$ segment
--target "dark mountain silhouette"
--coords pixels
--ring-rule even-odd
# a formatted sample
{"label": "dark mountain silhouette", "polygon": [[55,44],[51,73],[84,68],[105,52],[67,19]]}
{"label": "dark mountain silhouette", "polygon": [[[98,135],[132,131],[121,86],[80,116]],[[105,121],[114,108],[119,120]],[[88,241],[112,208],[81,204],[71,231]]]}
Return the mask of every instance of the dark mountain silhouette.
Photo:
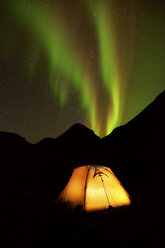
{"label": "dark mountain silhouette", "polygon": [[[73,145],[82,145],[82,143],[85,144],[87,143],[92,144],[98,141],[99,139],[99,137],[95,135],[93,131],[83,125],[79,123],[77,123],[72,126],[66,131],[61,135],[55,139],[57,142],[63,144],[61,145],[65,145],[67,143],[73,143]],[[45,139],[44,139],[39,142],[40,143],[47,141],[49,140]]]}
{"label": "dark mountain silhouette", "polygon": [[[28,144],[28,142],[26,142],[26,140],[17,134],[13,133],[5,132],[0,132],[0,147],[1,151],[3,150],[4,152],[8,152],[9,151],[14,153],[17,152],[17,148],[19,148],[18,152],[19,151],[23,149],[20,148],[22,148]],[[3,155],[2,151],[1,153],[1,155]]]}
{"label": "dark mountain silhouette", "polygon": [[153,160],[159,160],[163,159],[164,154],[163,149],[165,142],[165,90],[148,106],[138,115],[133,119],[126,124],[122,126],[117,128],[109,135],[105,137],[101,140],[102,149],[106,149],[111,146],[113,150],[114,149],[120,150],[122,159],[124,158],[128,160],[133,159],[137,159],[142,160],[140,159]]}
{"label": "dark mountain silhouette", "polygon": [[59,150],[69,149],[70,150],[74,149],[79,150],[86,146],[87,148],[96,144],[100,141],[100,138],[94,134],[94,132],[83,125],[78,123],[72,126],[66,131],[61,135],[55,139],[51,138],[46,138],[37,143],[37,146],[46,148],[46,147],[50,149],[54,149],[54,147]]}

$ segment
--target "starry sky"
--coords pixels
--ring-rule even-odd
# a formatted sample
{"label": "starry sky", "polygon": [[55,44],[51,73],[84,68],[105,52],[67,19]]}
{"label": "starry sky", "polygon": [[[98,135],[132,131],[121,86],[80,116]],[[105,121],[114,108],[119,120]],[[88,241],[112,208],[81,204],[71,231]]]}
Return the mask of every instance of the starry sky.
{"label": "starry sky", "polygon": [[165,4],[163,0],[151,0],[145,1],[131,0],[30,0],[0,0],[0,7],[0,131],[15,132],[26,138],[30,142],[35,143],[45,137],[56,137],[60,135],[73,124],[79,122],[92,129],[98,136],[102,137],[108,134],[116,127],[126,123],[146,107],[160,93],[165,89]]}

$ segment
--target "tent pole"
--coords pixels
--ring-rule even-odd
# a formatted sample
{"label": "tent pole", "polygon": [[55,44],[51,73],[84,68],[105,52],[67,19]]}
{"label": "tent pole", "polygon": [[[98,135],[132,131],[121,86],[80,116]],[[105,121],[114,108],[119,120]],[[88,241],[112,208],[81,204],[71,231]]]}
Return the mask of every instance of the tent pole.
{"label": "tent pole", "polygon": [[103,186],[105,193],[109,206],[110,208],[110,204],[109,200],[105,187],[104,182],[101,176],[100,174],[100,176]]}
{"label": "tent pole", "polygon": [[84,192],[84,211],[85,209],[86,195],[86,190],[87,186],[88,176],[90,168],[88,165],[88,170],[87,171],[85,183]]}

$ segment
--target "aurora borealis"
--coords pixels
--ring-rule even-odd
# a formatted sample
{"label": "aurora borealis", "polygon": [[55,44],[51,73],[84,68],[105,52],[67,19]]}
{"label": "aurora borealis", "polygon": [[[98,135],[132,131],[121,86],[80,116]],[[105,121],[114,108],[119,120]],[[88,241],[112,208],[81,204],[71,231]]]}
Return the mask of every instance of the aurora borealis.
{"label": "aurora borealis", "polygon": [[5,131],[17,132],[32,142],[36,142],[45,137],[55,137],[59,135],[73,124],[79,122],[94,130],[96,134],[102,137],[110,133],[114,128],[127,122],[147,106],[165,87],[164,77],[165,73],[165,26],[164,5],[163,1],[148,1],[128,0],[124,1],[92,0],[34,0],[11,0],[9,1],[1,1],[0,5],[1,9],[0,36],[1,42],[0,55],[0,130]]}

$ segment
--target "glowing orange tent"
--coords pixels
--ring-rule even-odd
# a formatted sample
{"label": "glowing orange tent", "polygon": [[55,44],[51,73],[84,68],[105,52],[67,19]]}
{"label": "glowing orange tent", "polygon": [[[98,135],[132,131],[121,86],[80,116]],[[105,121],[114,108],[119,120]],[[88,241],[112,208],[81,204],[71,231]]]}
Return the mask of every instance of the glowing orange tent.
{"label": "glowing orange tent", "polygon": [[68,204],[72,209],[78,206],[80,206],[87,211],[93,211],[97,210],[106,209],[110,207],[116,207],[130,204],[130,198],[128,194],[114,174],[110,168],[104,166],[92,165],[87,165],[89,166],[84,166],[74,169],[71,177],[68,183],[65,188],[59,196],[58,200]]}

